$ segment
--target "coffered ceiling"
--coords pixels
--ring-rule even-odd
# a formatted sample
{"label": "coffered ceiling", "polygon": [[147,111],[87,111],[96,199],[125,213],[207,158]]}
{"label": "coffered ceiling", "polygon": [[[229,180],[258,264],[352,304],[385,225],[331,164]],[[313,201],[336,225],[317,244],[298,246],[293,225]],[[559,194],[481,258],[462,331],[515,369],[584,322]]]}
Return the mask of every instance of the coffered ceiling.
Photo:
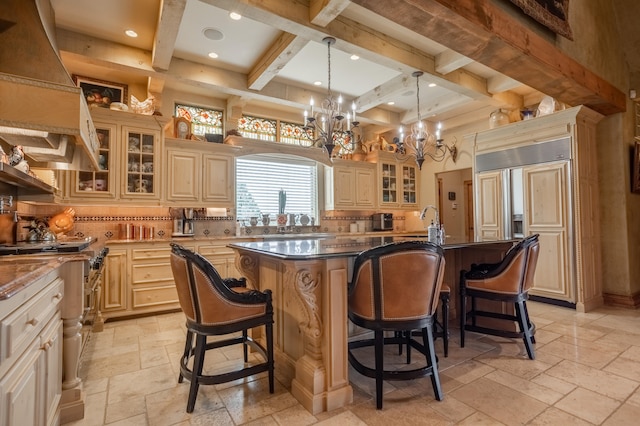
{"label": "coffered ceiling", "polygon": [[[407,23],[397,25],[391,3],[371,0],[389,8],[374,13],[366,1],[324,0],[51,0],[55,13],[59,47],[63,61],[70,72],[113,81],[137,81],[160,98],[166,87],[226,99],[234,97],[244,103],[265,103],[286,111],[303,111],[312,95],[317,102],[327,95],[327,47],[321,40],[326,36],[333,36],[338,40],[331,48],[331,87],[334,93],[341,94],[349,104],[354,100],[361,121],[378,126],[381,132],[390,129],[400,123],[408,124],[416,119],[416,81],[410,74],[417,69],[426,72],[419,82],[421,115],[431,121],[443,121],[446,128],[486,118],[498,107],[518,108],[538,104],[544,93],[493,69],[433,40]],[[133,28],[138,34],[138,38],[128,38],[123,32]],[[229,12],[242,14],[241,20],[230,19]],[[208,56],[211,51],[218,55],[214,60]]]}

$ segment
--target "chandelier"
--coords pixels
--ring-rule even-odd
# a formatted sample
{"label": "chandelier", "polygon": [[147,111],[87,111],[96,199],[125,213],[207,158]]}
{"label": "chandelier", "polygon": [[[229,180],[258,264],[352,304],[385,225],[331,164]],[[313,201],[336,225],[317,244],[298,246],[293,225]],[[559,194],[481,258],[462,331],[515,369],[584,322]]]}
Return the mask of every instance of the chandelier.
{"label": "chandelier", "polygon": [[457,157],[457,148],[455,144],[457,140],[450,146],[446,145],[441,137],[441,123],[438,123],[435,134],[429,133],[426,124],[422,122],[420,111],[420,93],[419,78],[423,75],[423,71],[416,71],[411,74],[416,80],[417,116],[417,122],[412,125],[411,131],[405,139],[403,129],[401,126],[397,153],[399,157],[414,156],[420,170],[427,155],[435,161],[443,161],[447,152],[449,152],[455,164]]}
{"label": "chandelier", "polygon": [[313,145],[321,148],[325,148],[330,158],[335,148],[339,147],[340,151],[348,153],[353,152],[357,143],[360,142],[361,135],[356,135],[355,132],[360,123],[356,120],[356,108],[355,103],[352,103],[351,112],[343,110],[341,94],[336,100],[333,95],[331,88],[331,47],[337,40],[332,37],[325,37],[322,41],[327,45],[328,73],[327,95],[320,105],[319,109],[314,111],[314,101],[311,97],[310,104],[310,113],[306,110],[304,111],[306,135],[311,134]]}

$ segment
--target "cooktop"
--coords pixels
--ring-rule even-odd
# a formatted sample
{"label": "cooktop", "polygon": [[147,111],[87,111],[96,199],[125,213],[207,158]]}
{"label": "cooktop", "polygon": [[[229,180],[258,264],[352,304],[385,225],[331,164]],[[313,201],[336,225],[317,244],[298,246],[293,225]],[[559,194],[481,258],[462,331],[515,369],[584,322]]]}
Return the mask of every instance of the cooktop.
{"label": "cooktop", "polygon": [[20,242],[8,245],[4,244],[0,244],[0,255],[23,254],[46,253],[50,252],[55,253],[62,253],[79,252],[85,249],[97,240],[93,238],[86,238],[79,240],[57,241],[25,242]]}

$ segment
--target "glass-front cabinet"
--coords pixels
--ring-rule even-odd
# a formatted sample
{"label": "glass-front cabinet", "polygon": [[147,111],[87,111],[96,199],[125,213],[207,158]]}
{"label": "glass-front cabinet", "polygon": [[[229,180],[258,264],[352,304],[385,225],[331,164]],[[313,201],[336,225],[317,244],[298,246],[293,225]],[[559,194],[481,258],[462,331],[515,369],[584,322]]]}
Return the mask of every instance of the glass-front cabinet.
{"label": "glass-front cabinet", "polygon": [[97,198],[113,198],[116,197],[115,168],[117,157],[116,149],[117,145],[116,138],[117,140],[116,125],[94,122],[99,143],[99,169],[95,171],[82,171],[74,172],[72,177],[71,184],[72,196],[78,197]]}
{"label": "glass-front cabinet", "polygon": [[126,142],[125,159],[126,169],[126,177],[123,186],[123,196],[139,198],[153,197],[157,197],[159,189],[157,176],[158,166],[159,138],[160,136],[158,132],[127,127],[123,127],[124,139]]}
{"label": "glass-front cabinet", "polygon": [[380,203],[381,205],[390,204],[396,204],[398,201],[398,183],[397,168],[396,164],[383,162],[381,165],[381,171],[382,175],[381,180],[381,196]]}
{"label": "glass-front cabinet", "polygon": [[417,171],[415,166],[407,165],[402,164],[402,196],[401,201],[403,205],[418,205],[418,190]]}
{"label": "glass-front cabinet", "polygon": [[69,196],[69,201],[89,201],[99,203],[109,200],[144,200],[155,201],[160,199],[161,189],[161,175],[159,174],[162,154],[162,129],[165,124],[160,117],[110,110],[102,108],[93,108],[91,112],[99,142],[99,169],[92,171],[80,171],[66,172],[65,191]]}
{"label": "glass-front cabinet", "polygon": [[367,161],[372,162],[377,164],[378,181],[378,207],[383,208],[403,208],[414,209],[418,207],[420,203],[419,196],[419,182],[420,178],[418,168],[411,161],[398,159],[394,153],[382,151],[373,151],[367,155]]}

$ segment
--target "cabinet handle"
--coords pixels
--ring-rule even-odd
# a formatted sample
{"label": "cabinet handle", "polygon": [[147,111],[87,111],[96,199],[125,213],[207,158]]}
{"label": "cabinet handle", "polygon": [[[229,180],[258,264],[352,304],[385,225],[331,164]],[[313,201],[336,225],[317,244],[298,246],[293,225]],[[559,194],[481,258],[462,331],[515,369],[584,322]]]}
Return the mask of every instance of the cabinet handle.
{"label": "cabinet handle", "polygon": [[45,351],[47,351],[51,348],[52,344],[52,341],[50,340],[46,342],[42,345],[42,349]]}
{"label": "cabinet handle", "polygon": [[36,326],[39,322],[40,321],[36,318],[32,318],[32,319],[27,321],[27,325],[28,324],[32,326]]}
{"label": "cabinet handle", "polygon": [[53,296],[53,299],[59,300],[58,301],[62,299],[62,293],[59,292],[57,293]]}

